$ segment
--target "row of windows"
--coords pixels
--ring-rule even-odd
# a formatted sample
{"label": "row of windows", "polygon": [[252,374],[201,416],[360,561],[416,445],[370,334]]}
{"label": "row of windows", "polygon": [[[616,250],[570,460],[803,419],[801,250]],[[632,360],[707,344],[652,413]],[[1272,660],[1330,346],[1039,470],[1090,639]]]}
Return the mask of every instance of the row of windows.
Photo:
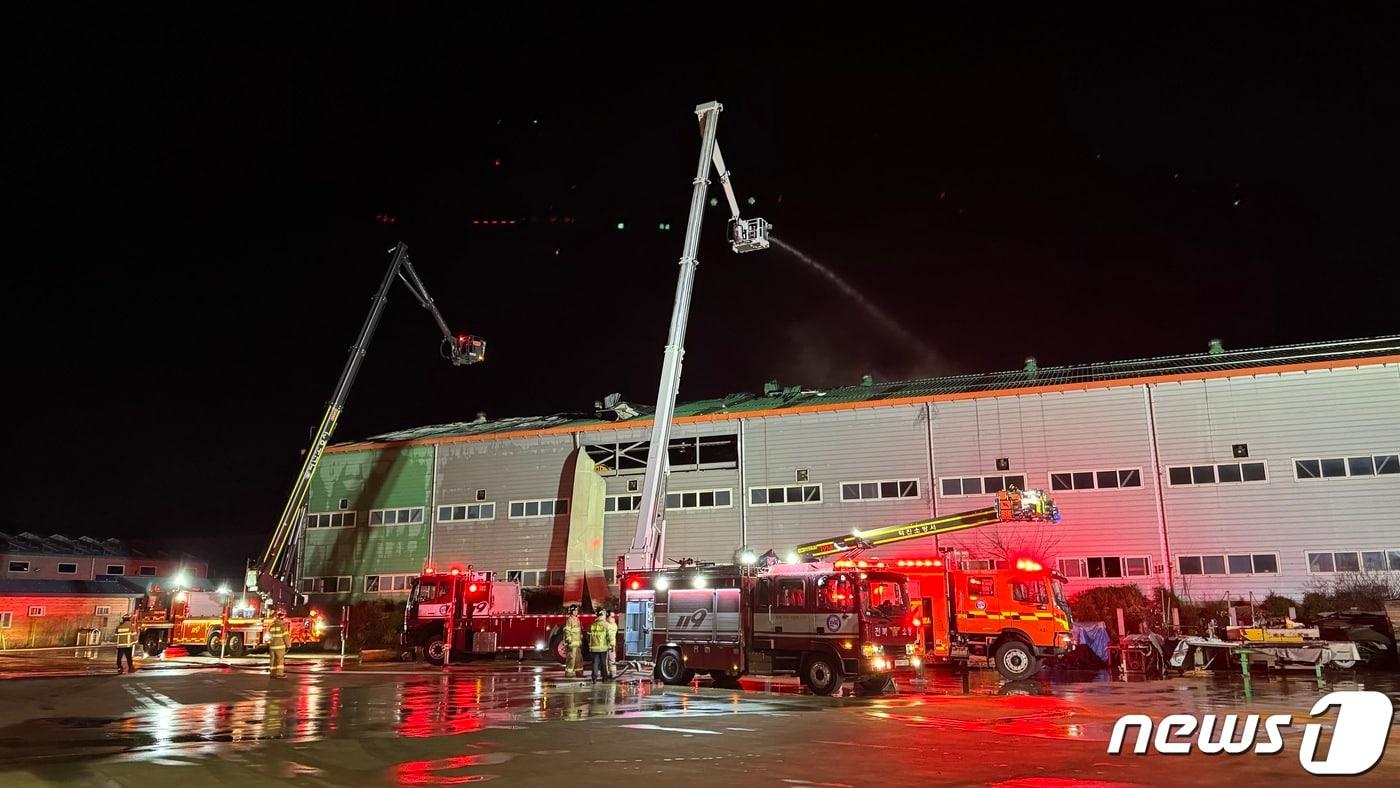
{"label": "row of windows", "polygon": [[1113,556],[1079,558],[1062,558],[1058,560],[1057,567],[1060,573],[1068,578],[1106,578],[1145,577],[1151,573],[1151,558],[1141,556],[1119,557]]}
{"label": "row of windows", "polygon": [[841,486],[841,501],[860,501],[899,498],[919,498],[919,486],[917,480],[894,480],[887,481],[843,482]]}
{"label": "row of windows", "polygon": [[364,579],[364,592],[369,593],[388,593],[409,592],[412,580],[418,575],[410,574],[397,574],[393,575],[367,575]]}
{"label": "row of windows", "polygon": [[811,504],[821,503],[822,497],[821,483],[779,487],[758,487],[750,488],[750,505],[755,506],[769,506]]}
{"label": "row of windows", "polygon": [[355,526],[356,516],[356,511],[345,511],[341,512],[313,513],[307,515],[307,528],[346,528]]}
{"label": "row of windows", "polygon": [[1267,482],[1267,467],[1265,461],[1251,461],[1247,462],[1210,464],[1189,466],[1174,466],[1168,468],[1168,483],[1173,486],[1191,486],[1217,484]]}
{"label": "row of windows", "polygon": [[[506,570],[506,581],[519,583],[523,588],[554,587],[563,587],[565,578],[565,572],[561,570]],[[610,585],[614,582],[615,569],[603,569],[604,581]]]}
{"label": "row of windows", "polygon": [[1178,556],[1178,566],[1182,575],[1271,574],[1278,572],[1278,557],[1274,554],[1229,554],[1227,555],[1210,555]]}
{"label": "row of windows", "polygon": [[1294,460],[1295,479],[1306,480],[1400,474],[1400,455],[1391,454],[1342,457]]}
{"label": "row of windows", "polygon": [[327,576],[323,577],[304,577],[300,579],[299,590],[305,593],[338,593],[351,591],[352,576]]}
{"label": "row of windows", "polygon": [[438,522],[456,522],[494,519],[495,513],[495,502],[476,504],[463,504],[438,506]]}
{"label": "row of windows", "polygon": [[1400,571],[1400,550],[1352,551],[1310,552],[1307,555],[1309,571],[1315,573],[1374,571]]}
{"label": "row of windows", "polygon": [[423,523],[424,511],[423,507],[410,507],[408,508],[371,510],[369,524],[373,526],[384,526]]}
{"label": "row of windows", "polygon": [[943,496],[948,497],[994,494],[1013,486],[1020,490],[1025,488],[1025,475],[1013,475],[999,476],[988,476],[957,478],[946,477],[941,479],[941,488]]}
{"label": "row of windows", "polygon": [[666,494],[666,509],[671,510],[677,510],[703,508],[729,508],[732,504],[730,489],[717,489],[716,490],[690,491],[670,493]]}
{"label": "row of windows", "polygon": [[[31,561],[14,560],[8,562],[7,572],[18,573],[31,571]],[[57,572],[61,574],[77,574],[78,563],[62,562],[57,564]],[[111,576],[122,576],[126,574],[126,566],[122,564],[107,565],[105,574]],[[138,576],[156,576],[157,567],[148,565],[138,567]]]}
{"label": "row of windows", "polygon": [[546,499],[515,501],[509,502],[509,519],[522,519],[534,517],[549,517],[566,514],[569,510],[569,499]]}
{"label": "row of windows", "polygon": [[1138,467],[1129,469],[1118,469],[1060,472],[1051,472],[1049,475],[1051,491],[1132,488],[1142,487],[1141,471]]}

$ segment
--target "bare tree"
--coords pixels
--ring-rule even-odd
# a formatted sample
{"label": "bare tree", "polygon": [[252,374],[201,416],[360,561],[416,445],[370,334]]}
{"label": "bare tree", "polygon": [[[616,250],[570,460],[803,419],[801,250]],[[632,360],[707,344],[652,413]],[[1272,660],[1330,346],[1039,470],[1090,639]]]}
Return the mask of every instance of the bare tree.
{"label": "bare tree", "polygon": [[1007,522],[985,528],[978,533],[979,551],[987,557],[1013,565],[1017,559],[1033,559],[1047,568],[1053,568],[1061,535],[1057,524],[1037,522]]}

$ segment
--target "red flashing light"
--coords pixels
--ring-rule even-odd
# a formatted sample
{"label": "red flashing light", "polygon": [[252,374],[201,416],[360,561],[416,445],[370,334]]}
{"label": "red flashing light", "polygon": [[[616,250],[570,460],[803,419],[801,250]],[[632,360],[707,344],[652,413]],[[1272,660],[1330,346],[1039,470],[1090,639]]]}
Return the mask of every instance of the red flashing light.
{"label": "red flashing light", "polygon": [[425,575],[431,575],[435,574],[435,568],[430,566],[425,569]]}
{"label": "red flashing light", "polygon": [[631,590],[638,590],[641,586],[640,581],[635,579],[631,581],[630,586]]}
{"label": "red flashing light", "polygon": [[913,626],[917,627],[922,625],[922,619],[918,617],[914,617],[912,621]]}
{"label": "red flashing light", "polygon": [[450,571],[451,575],[456,576],[460,575],[461,569],[453,567]]}
{"label": "red flashing light", "polygon": [[943,566],[943,561],[939,559],[934,559],[931,564],[936,567],[940,567]]}
{"label": "red flashing light", "polygon": [[860,568],[867,568],[868,565],[866,561],[862,560],[857,562],[856,566]]}
{"label": "red flashing light", "polygon": [[[468,587],[468,593],[475,593],[478,589],[477,583],[471,583]],[[453,574],[456,574],[455,570]]]}

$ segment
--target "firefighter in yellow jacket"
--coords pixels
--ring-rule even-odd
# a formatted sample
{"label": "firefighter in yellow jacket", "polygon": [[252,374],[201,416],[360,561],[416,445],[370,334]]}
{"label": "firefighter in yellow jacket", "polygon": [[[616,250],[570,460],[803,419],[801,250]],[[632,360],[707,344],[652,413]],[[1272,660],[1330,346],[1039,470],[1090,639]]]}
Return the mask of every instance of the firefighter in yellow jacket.
{"label": "firefighter in yellow jacket", "polygon": [[612,636],[607,627],[602,610],[600,609],[589,629],[589,648],[591,660],[591,676],[593,684],[599,681],[611,681],[612,677],[608,674],[607,659],[607,653],[612,640]]}
{"label": "firefighter in yellow jacket", "polygon": [[115,631],[117,672],[120,675],[123,671],[123,658],[127,666],[126,672],[134,673],[133,651],[137,640],[137,631],[130,614],[125,614]]}
{"label": "firefighter in yellow jacket", "polygon": [[562,635],[566,652],[565,673],[566,677],[573,677],[581,673],[581,651],[583,635],[577,605],[571,605],[568,610],[569,615],[564,626]]}
{"label": "firefighter in yellow jacket", "polygon": [[266,630],[270,659],[270,673],[273,678],[285,678],[285,658],[290,640],[290,633],[285,618],[285,611],[279,608],[275,614],[275,618]]}

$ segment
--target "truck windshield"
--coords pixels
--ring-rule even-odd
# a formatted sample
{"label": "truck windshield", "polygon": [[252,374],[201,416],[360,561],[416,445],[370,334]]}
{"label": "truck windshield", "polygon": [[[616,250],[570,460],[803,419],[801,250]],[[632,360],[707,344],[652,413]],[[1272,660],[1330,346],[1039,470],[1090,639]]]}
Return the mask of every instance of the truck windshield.
{"label": "truck windshield", "polygon": [[1068,619],[1070,616],[1070,606],[1066,599],[1062,581],[1055,578],[1052,582],[1052,588],[1056,607],[1065,614]]}
{"label": "truck windshield", "polygon": [[901,617],[908,612],[908,599],[903,578],[872,576],[869,579],[861,582],[861,593],[866,616],[885,618]]}
{"label": "truck windshield", "polygon": [[430,580],[417,580],[412,595],[412,602],[424,602],[438,598],[446,593],[445,582]]}

